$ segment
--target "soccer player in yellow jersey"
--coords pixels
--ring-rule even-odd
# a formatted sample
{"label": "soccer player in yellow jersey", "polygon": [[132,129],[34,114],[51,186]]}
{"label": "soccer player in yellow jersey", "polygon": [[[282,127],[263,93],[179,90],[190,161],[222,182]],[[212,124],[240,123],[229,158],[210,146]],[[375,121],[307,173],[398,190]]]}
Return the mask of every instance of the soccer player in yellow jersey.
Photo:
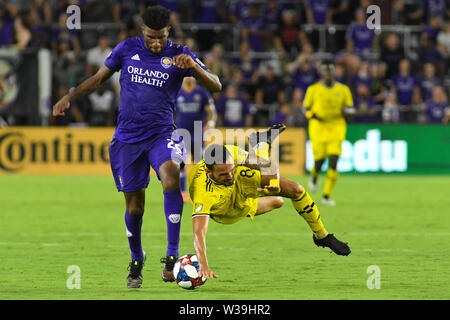
{"label": "soccer player in yellow jersey", "polygon": [[279,176],[278,170],[264,170],[264,168],[272,168],[276,167],[269,157],[269,147],[283,127],[276,126],[268,130],[265,141],[259,138],[258,134],[249,137],[251,147],[249,153],[233,145],[226,145],[212,144],[205,149],[203,160],[197,164],[190,170],[188,178],[189,191],[193,206],[193,220],[194,246],[200,264],[199,275],[208,278],[214,278],[218,276],[209,268],[206,252],[206,237],[210,218],[218,223],[227,224],[233,224],[247,217],[252,218],[283,206],[283,197],[290,199],[297,212],[305,219],[313,233],[313,239],[316,246],[328,247],[339,255],[348,255],[351,251],[348,245],[327,232],[322,222],[317,206],[303,187],[295,182]]}
{"label": "soccer player in yellow jersey", "polygon": [[321,81],[309,86],[305,94],[303,104],[306,109],[306,117],[309,119],[308,128],[309,137],[312,145],[312,150],[315,164],[311,172],[311,178],[309,184],[311,191],[316,191],[318,177],[325,159],[329,158],[329,166],[327,171],[323,194],[322,203],[328,205],[335,205],[335,201],[330,198],[338,176],[337,165],[338,160],[341,154],[341,146],[346,134],[346,124],[345,115],[354,113],[352,94],[348,86],[334,80],[334,66],[332,62],[328,61],[324,61],[321,65]]}

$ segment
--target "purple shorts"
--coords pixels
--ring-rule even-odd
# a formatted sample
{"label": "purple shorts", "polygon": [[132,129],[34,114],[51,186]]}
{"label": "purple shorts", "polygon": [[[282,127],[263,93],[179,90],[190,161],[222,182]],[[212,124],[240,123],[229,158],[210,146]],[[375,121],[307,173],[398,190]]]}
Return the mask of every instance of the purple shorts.
{"label": "purple shorts", "polygon": [[129,192],[133,192],[147,187],[150,180],[150,166],[155,171],[159,180],[159,169],[162,164],[169,160],[173,160],[183,165],[185,161],[185,148],[183,140],[177,137],[172,137],[171,131],[153,136],[148,139],[135,143],[125,143],[118,140],[114,137],[110,144],[109,151],[111,168],[118,191]]}

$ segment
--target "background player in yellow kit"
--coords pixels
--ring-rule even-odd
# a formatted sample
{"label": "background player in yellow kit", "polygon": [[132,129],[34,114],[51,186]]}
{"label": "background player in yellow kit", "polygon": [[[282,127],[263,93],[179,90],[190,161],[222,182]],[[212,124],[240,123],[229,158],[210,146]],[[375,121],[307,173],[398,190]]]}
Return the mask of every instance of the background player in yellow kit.
{"label": "background player in yellow kit", "polygon": [[311,178],[309,184],[311,191],[316,191],[318,177],[325,159],[328,158],[329,162],[323,193],[322,204],[335,205],[335,202],[330,197],[338,177],[337,164],[341,151],[341,146],[346,134],[346,124],[345,115],[354,113],[352,94],[348,86],[334,80],[334,64],[330,61],[323,61],[321,65],[321,80],[308,87],[305,96],[303,104],[306,109],[306,117],[309,119],[308,128],[309,137],[312,145],[312,150],[315,164],[311,172]]}
{"label": "background player in yellow kit", "polygon": [[316,246],[328,247],[339,255],[348,255],[351,251],[348,245],[340,241],[327,232],[321,220],[317,206],[303,187],[295,182],[279,176],[278,170],[271,170],[275,167],[269,158],[269,146],[279,133],[280,126],[268,130],[267,140],[263,141],[249,137],[251,147],[249,153],[233,145],[212,144],[205,149],[204,158],[190,170],[188,179],[190,196],[193,203],[193,219],[194,245],[200,266],[199,275],[209,278],[217,277],[209,267],[206,252],[206,236],[208,228],[209,218],[219,223],[230,224],[237,222],[248,216],[252,219],[256,216],[283,206],[283,197],[291,199],[293,205],[296,210],[306,221],[313,232],[313,239]]}

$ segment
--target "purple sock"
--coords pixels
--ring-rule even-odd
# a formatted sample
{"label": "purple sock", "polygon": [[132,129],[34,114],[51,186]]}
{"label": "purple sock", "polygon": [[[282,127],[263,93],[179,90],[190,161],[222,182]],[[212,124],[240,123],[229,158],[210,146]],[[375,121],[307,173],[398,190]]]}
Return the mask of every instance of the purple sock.
{"label": "purple sock", "polygon": [[141,261],[143,260],[143,252],[141,242],[141,237],[142,217],[137,217],[131,216],[126,210],[125,215],[125,222],[127,230],[127,234],[132,260],[136,260]]}
{"label": "purple sock", "polygon": [[178,258],[178,249],[180,234],[181,217],[183,208],[183,202],[181,192],[179,188],[175,190],[167,191],[163,192],[164,196],[164,207],[166,219],[167,229],[168,247],[166,256],[173,255]]}
{"label": "purple sock", "polygon": [[186,189],[186,175],[184,167],[180,169],[180,188],[182,192],[183,190],[183,193]]}

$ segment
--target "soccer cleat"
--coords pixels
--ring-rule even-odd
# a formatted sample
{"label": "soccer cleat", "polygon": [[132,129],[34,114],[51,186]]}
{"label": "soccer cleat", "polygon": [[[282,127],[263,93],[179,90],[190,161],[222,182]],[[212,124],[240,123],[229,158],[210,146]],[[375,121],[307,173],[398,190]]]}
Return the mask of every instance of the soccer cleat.
{"label": "soccer cleat", "polygon": [[175,279],[173,274],[173,270],[176,260],[177,262],[177,257],[173,256],[174,255],[169,255],[169,256],[161,258],[160,262],[165,264],[164,268],[162,271],[162,278],[164,282],[171,282],[175,281]]}
{"label": "soccer cleat", "polygon": [[248,137],[249,143],[252,148],[256,147],[258,143],[263,142],[267,142],[269,145],[273,143],[280,133],[284,131],[287,127],[283,124],[277,124],[264,131],[259,132],[255,132],[249,135]]}
{"label": "soccer cleat", "polygon": [[333,234],[328,234],[325,238],[321,239],[317,239],[315,235],[313,235],[313,240],[316,245],[322,247],[326,247],[330,248],[333,252],[339,255],[343,255],[346,256],[350,254],[351,250],[349,246],[345,243],[335,238]]}
{"label": "soccer cleat", "polygon": [[335,206],[336,204],[337,203],[333,200],[329,198],[325,197],[323,197],[321,201],[322,204],[330,206]]}
{"label": "soccer cleat", "polygon": [[316,182],[314,182],[314,177],[311,176],[310,180],[309,181],[309,188],[311,192],[316,192],[318,188],[318,184],[316,179]]}
{"label": "soccer cleat", "polygon": [[127,287],[130,288],[140,288],[142,284],[143,280],[142,274],[142,270],[144,266],[146,258],[146,256],[145,252],[144,252],[142,261],[132,260],[129,265],[128,269],[129,273],[127,277]]}

